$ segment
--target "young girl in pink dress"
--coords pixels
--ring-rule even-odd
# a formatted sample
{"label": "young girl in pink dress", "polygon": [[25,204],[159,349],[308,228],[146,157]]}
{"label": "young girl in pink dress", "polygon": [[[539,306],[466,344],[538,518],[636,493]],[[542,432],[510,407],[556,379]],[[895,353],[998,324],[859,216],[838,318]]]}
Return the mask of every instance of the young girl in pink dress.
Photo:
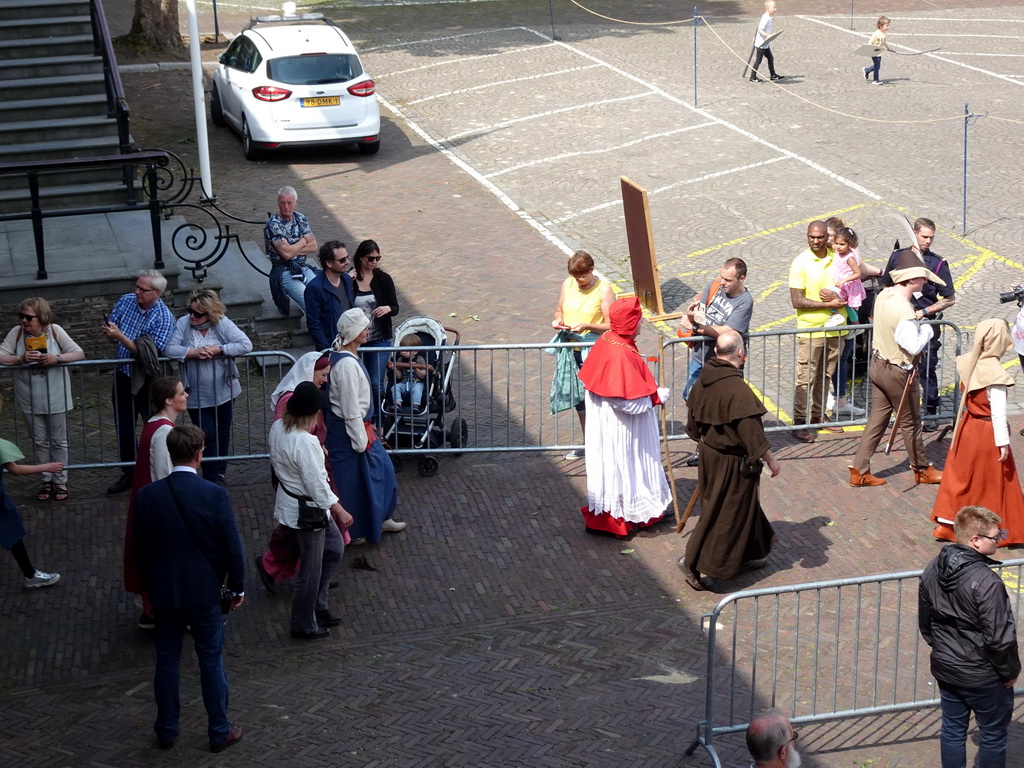
{"label": "young girl in pink dress", "polygon": [[859,238],[851,227],[840,227],[834,236],[833,245],[837,258],[835,264],[835,283],[839,297],[846,302],[849,325],[859,323],[858,310],[866,297],[866,292],[861,278],[862,274],[861,260],[856,250]]}

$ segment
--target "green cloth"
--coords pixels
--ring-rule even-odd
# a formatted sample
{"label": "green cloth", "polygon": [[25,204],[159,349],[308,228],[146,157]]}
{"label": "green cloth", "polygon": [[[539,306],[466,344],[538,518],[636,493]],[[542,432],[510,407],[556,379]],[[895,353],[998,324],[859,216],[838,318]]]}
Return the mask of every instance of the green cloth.
{"label": "green cloth", "polygon": [[6,440],[0,438],[0,465],[12,462],[16,462],[26,458],[20,450],[17,445]]}
{"label": "green cloth", "polygon": [[[556,356],[555,372],[552,381],[550,393],[550,411],[552,415],[562,411],[574,408],[584,399],[584,388],[579,379],[579,367],[576,361],[574,347],[564,347],[551,350]],[[582,336],[562,330],[552,339],[552,343],[567,343],[581,340]]]}

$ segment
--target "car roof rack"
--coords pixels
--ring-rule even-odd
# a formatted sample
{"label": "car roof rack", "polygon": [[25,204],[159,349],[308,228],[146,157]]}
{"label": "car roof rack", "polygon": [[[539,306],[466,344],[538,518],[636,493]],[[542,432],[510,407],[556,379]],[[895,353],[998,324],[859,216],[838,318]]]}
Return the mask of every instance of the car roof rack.
{"label": "car roof rack", "polygon": [[298,22],[306,22],[319,21],[329,26],[335,27],[337,26],[331,19],[327,18],[321,13],[301,13],[303,14],[284,15],[280,14],[272,15],[259,16],[252,20],[244,27],[243,31],[253,28],[258,24],[286,24]]}

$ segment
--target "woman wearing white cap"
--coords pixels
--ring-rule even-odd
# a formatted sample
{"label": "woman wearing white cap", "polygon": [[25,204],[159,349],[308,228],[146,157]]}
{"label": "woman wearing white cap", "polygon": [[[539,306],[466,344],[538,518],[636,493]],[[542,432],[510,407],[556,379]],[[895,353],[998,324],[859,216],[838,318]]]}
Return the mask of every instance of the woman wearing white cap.
{"label": "woman wearing white cap", "polygon": [[366,368],[356,353],[367,336],[369,321],[362,309],[354,308],[343,313],[337,322],[338,333],[331,356],[331,372],[328,379],[329,408],[325,412],[328,436],[326,446],[343,505],[352,515],[355,521],[350,529],[353,544],[378,543],[383,532],[396,532],[404,529],[407,524],[391,519],[397,505],[397,487],[393,466],[372,425],[374,409],[370,380]]}

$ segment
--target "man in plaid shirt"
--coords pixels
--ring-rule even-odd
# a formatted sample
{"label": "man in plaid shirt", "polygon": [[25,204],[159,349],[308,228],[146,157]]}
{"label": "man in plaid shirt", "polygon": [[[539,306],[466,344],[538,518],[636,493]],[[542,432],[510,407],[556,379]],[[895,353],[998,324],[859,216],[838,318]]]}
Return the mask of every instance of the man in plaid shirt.
{"label": "man in plaid shirt", "polygon": [[[127,360],[137,357],[138,351],[135,341],[142,336],[149,335],[162,356],[174,329],[175,320],[169,308],[161,299],[167,280],[161,273],[155,270],[145,270],[140,272],[135,282],[134,292],[121,296],[112,310],[108,321],[101,326],[102,334],[116,345],[116,358]],[[132,388],[131,365],[118,365],[115,370],[112,397],[117,435],[119,458],[121,462],[135,462],[137,441],[135,429],[137,417],[149,418],[151,411],[150,395],[148,383],[133,393]],[[132,487],[133,466],[122,467],[122,476],[106,490],[110,494],[118,493]]]}

